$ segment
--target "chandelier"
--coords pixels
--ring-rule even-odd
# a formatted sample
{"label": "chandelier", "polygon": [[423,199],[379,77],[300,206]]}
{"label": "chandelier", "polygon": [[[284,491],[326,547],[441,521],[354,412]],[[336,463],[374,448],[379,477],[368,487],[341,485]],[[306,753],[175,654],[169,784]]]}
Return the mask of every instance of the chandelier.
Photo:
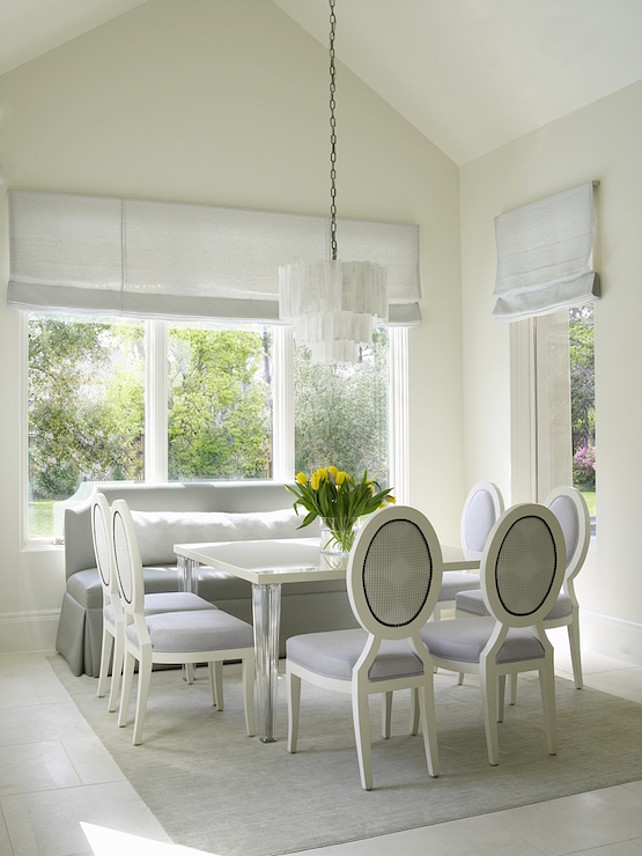
{"label": "chandelier", "polygon": [[372,344],[373,327],[388,320],[388,300],[385,268],[367,261],[338,261],[336,186],[336,78],[334,42],[336,31],[335,0],[329,0],[330,15],[329,59],[330,81],[330,259],[310,262],[297,262],[279,267],[279,295],[281,320],[294,325],[297,342],[309,347],[312,361],[317,363],[356,362],[360,359],[361,345]]}

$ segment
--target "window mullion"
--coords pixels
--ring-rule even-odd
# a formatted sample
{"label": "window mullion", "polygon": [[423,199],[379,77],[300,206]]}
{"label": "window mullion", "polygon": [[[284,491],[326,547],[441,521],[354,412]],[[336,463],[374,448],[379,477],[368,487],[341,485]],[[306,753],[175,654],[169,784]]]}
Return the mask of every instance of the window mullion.
{"label": "window mullion", "polygon": [[168,421],[168,375],[167,370],[168,334],[166,321],[148,319],[145,323],[146,341],[145,424],[145,482],[166,482],[168,477],[168,439],[167,435]]}
{"label": "window mullion", "polygon": [[290,482],[294,475],[295,460],[294,395],[294,333],[292,327],[276,325],[273,329],[273,460],[272,477],[277,482]]}
{"label": "window mullion", "polygon": [[394,494],[398,503],[407,504],[409,500],[410,466],[409,461],[409,425],[408,421],[409,403],[408,376],[408,328],[390,326],[388,330],[390,350],[389,411],[389,452],[390,484],[394,486]]}

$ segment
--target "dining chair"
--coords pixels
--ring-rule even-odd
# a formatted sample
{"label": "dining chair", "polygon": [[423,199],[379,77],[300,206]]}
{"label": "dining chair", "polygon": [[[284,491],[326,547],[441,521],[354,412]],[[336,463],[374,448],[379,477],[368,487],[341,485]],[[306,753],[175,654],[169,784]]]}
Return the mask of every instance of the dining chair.
{"label": "dining chair", "polygon": [[389,506],[371,515],[357,536],[348,561],[347,586],[349,601],[360,628],[299,635],[287,640],[286,670],[288,685],[288,752],[295,753],[297,748],[302,680],[321,687],[351,694],[356,747],[362,787],[370,791],[373,786],[368,696],[375,693],[388,693],[406,687],[418,693],[425,752],[430,776],[438,776],[438,756],[433,683],[433,663],[418,633],[435,607],[443,571],[441,548],[433,527],[422,513],[408,506]]}
{"label": "dining chair", "polygon": [[249,737],[255,733],[253,699],[254,663],[253,630],[249,624],[217,608],[213,608],[146,614],[143,571],[132,518],[126,500],[115,500],[112,506],[111,531],[115,567],[122,604],[129,621],[125,628],[124,664],[122,690],[118,722],[121,727],[126,726],[135,665],[138,662],[138,685],[132,743],[136,745],[141,743],[153,664],[175,665],[207,663],[213,703],[222,709],[217,693],[214,664],[229,660],[241,660],[246,731]]}
{"label": "dining chair", "polygon": [[479,674],[489,763],[496,766],[499,760],[497,723],[503,719],[505,676],[527,671],[538,671],[548,749],[551,755],[557,753],[553,648],[544,631],[543,621],[558,597],[566,566],[566,551],[563,532],[557,517],[550,509],[541,505],[526,503],[513,506],[501,516],[493,528],[482,556],[480,572],[482,597],[489,615],[481,617],[457,618],[448,621],[428,622],[421,631],[421,636],[437,666],[450,671]]}
{"label": "dining chair", "polygon": [[[555,515],[559,521],[564,535],[567,561],[564,579],[560,593],[552,608],[543,620],[543,627],[547,629],[567,626],[570,652],[575,685],[577,689],[581,689],[583,685],[580,638],[579,605],[575,590],[574,580],[584,564],[590,543],[590,515],[584,498],[580,491],[573,487],[563,486],[555,489],[548,495],[544,503]],[[480,591],[468,591],[459,593],[456,597],[456,616],[461,617],[468,615],[485,615],[487,611]],[[511,704],[516,702],[516,678],[511,678]]]}
{"label": "dining chair", "polygon": [[[94,498],[90,511],[91,530],[96,562],[103,593],[103,625],[97,696],[102,697],[106,694],[111,663],[111,679],[108,702],[109,713],[116,710],[121,681],[124,658],[126,616],[119,592],[110,533],[111,510],[105,496],[100,492]],[[190,592],[164,592],[145,595],[143,608],[146,615],[189,610],[216,609],[211,603]],[[215,678],[217,693],[217,706],[222,708],[222,674],[216,673]]]}
{"label": "dining chair", "polygon": [[[460,522],[460,539],[462,548],[467,556],[477,556],[481,555],[491,529],[504,510],[503,498],[498,487],[490,481],[479,481],[470,489],[463,507]],[[458,592],[466,590],[480,590],[480,581],[477,573],[465,571],[445,571],[433,619],[438,620],[442,618],[442,612],[455,608],[455,598]]]}

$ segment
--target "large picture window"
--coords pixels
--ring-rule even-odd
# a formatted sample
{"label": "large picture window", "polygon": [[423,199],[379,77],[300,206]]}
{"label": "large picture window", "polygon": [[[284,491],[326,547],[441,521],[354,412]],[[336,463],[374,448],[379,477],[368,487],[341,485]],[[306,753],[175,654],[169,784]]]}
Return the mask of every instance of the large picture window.
{"label": "large picture window", "polygon": [[[295,348],[291,330],[258,324],[178,323],[117,319],[88,320],[80,315],[30,313],[27,319],[28,341],[28,435],[27,538],[49,541],[62,535],[63,509],[68,502],[82,501],[96,481],[160,481],[267,479],[288,480],[299,470],[311,471],[330,462],[348,471],[367,472],[384,486],[390,485],[391,339],[402,331],[377,329],[372,348],[364,348],[360,362],[349,366],[314,365],[306,348]],[[282,347],[284,336],[290,345]]]}

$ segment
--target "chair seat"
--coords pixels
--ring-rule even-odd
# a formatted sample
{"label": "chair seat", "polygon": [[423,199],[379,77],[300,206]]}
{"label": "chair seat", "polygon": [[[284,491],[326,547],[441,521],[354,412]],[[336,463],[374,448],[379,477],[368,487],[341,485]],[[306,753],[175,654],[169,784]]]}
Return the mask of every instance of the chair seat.
{"label": "chair seat", "polygon": [[[468,663],[478,663],[482,652],[488,641],[496,623],[495,619],[490,617],[468,618],[437,622],[429,622],[420,632],[421,637],[433,656]],[[541,658],[545,655],[543,647],[533,628],[510,628],[506,639],[497,656],[497,663],[507,663]]]}
{"label": "chair seat", "polygon": [[[151,615],[169,612],[194,611],[208,609],[218,609],[215,605],[190,592],[163,592],[145,595],[144,602],[144,611],[146,615]],[[112,604],[107,604],[103,610],[103,619],[110,627],[115,627],[114,613]]]}
{"label": "chair seat", "polygon": [[[363,651],[368,635],[363,629],[355,629],[307,634],[292,637],[286,641],[287,657],[291,662],[322,676],[339,680],[351,681],[353,668]],[[369,679],[373,681],[418,675],[423,673],[422,661],[411,651],[407,640],[383,640],[376,658],[369,672]]]}
{"label": "chair seat", "polygon": [[461,591],[476,590],[480,590],[480,579],[476,574],[457,571],[445,571],[443,575],[438,601],[453,601],[457,593]]}
{"label": "chair seat", "polygon": [[[213,651],[253,647],[253,630],[249,624],[219,609],[202,609],[204,610],[163,613],[145,616],[153,650],[159,653],[202,651]],[[127,637],[137,645],[137,633],[134,624],[127,626]]]}
{"label": "chair seat", "polygon": [[151,615],[169,612],[192,611],[212,609],[218,609],[215,605],[201,597],[191,592],[164,592],[156,593],[146,594],[144,600],[144,609],[145,615]]}
{"label": "chair seat", "polygon": [[[488,612],[484,603],[481,590],[474,591],[464,591],[457,595],[455,599],[456,603],[456,610],[478,616],[487,616]],[[559,596],[555,604],[545,618],[543,622],[559,620],[571,616],[573,611],[572,601],[568,595],[562,592]]]}

